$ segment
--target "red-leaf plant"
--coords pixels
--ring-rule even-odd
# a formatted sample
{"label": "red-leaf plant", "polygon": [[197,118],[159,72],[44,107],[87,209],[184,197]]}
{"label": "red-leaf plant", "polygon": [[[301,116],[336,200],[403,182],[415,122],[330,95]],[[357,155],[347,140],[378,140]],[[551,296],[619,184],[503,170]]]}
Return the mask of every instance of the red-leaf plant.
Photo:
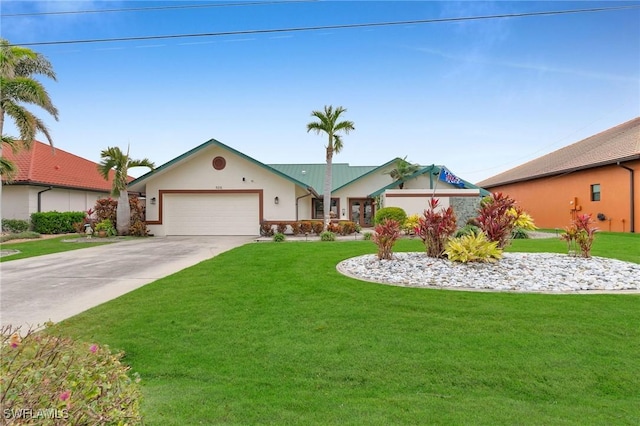
{"label": "red-leaf plant", "polygon": [[567,241],[570,255],[573,250],[572,246],[576,244],[580,247],[582,257],[587,258],[591,257],[591,250],[597,228],[592,226],[594,222],[591,219],[591,214],[582,214],[576,216],[569,227],[565,228],[565,233],[561,235],[561,239]]}
{"label": "red-leaf plant", "polygon": [[378,247],[378,256],[379,260],[392,260],[393,247],[395,243],[400,236],[400,225],[396,220],[390,219],[385,219],[374,228],[375,233],[372,238]]}
{"label": "red-leaf plant", "polygon": [[428,209],[425,210],[423,216],[419,218],[418,223],[415,229],[415,233],[421,238],[425,246],[427,256],[432,257],[440,258],[444,257],[444,253],[448,239],[456,230],[456,218],[452,208],[435,210],[439,207],[439,199],[431,198],[428,203]]}
{"label": "red-leaf plant", "polygon": [[[504,249],[509,244],[516,219],[522,212],[518,206],[515,206],[515,200],[506,195],[503,195],[500,191],[482,199],[479,214],[476,219],[477,224],[486,235],[489,240],[497,242],[500,249]],[[509,214],[509,209],[514,209],[516,214]]]}

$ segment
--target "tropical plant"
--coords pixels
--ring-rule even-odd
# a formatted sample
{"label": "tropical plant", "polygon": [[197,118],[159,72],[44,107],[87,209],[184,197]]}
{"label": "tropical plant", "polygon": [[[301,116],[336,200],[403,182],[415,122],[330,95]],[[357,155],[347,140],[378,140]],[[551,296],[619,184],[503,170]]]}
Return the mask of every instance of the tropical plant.
{"label": "tropical plant", "polygon": [[577,247],[580,248],[581,257],[587,258],[591,257],[591,250],[597,229],[598,228],[592,226],[594,222],[591,219],[591,214],[582,214],[576,216],[569,227],[566,228],[564,233],[559,237],[563,240],[567,242],[569,254],[577,254]]}
{"label": "tropical plant", "polygon": [[374,224],[380,224],[386,219],[392,219],[396,221],[401,226],[406,222],[407,216],[406,212],[402,208],[396,207],[385,207],[378,210],[377,211],[374,217]]}
{"label": "tropical plant", "polygon": [[105,150],[101,151],[101,161],[98,166],[98,171],[105,180],[109,180],[112,169],[114,172],[111,195],[118,197],[116,220],[116,228],[119,235],[125,235],[129,233],[130,219],[131,214],[127,186],[129,179],[128,174],[129,168],[140,167],[147,167],[153,170],[156,165],[147,158],[140,160],[134,160],[129,157],[129,147],[126,153],[123,153],[119,147],[109,147]]}
{"label": "tropical plant", "polygon": [[343,149],[342,136],[338,133],[343,132],[346,134],[355,129],[353,122],[348,120],[340,121],[340,116],[347,110],[340,106],[334,109],[333,106],[325,106],[324,111],[312,111],[311,115],[319,120],[307,124],[307,132],[313,131],[317,134],[325,133],[328,137],[328,142],[326,146],[326,159],[325,178],[323,194],[324,222],[323,229],[327,230],[331,217],[330,212],[331,194],[332,172],[332,161],[334,153],[337,154]]}
{"label": "tropical plant", "polygon": [[482,231],[478,226],[471,224],[466,224],[466,225],[458,230],[455,234],[456,238],[464,236],[473,234],[476,235],[482,232]]}
{"label": "tropical plant", "polygon": [[[37,133],[43,133],[53,148],[53,141],[47,127],[43,121],[26,108],[24,104],[38,106],[58,120],[58,111],[52,102],[44,86],[33,77],[40,75],[56,80],[56,75],[50,62],[42,55],[27,48],[10,44],[8,40],[0,38],[0,133],[1,137],[0,152],[0,174],[9,180],[16,174],[17,168],[13,163],[2,156],[2,150],[5,144],[16,153],[22,148],[29,149]],[[5,114],[13,120],[19,133],[18,137],[3,134]]]}
{"label": "tropical plant", "polygon": [[400,226],[399,222],[393,219],[384,219],[381,223],[377,224],[374,229],[373,240],[378,247],[377,255],[379,260],[392,260],[393,247],[400,236]]}
{"label": "tropical plant", "polygon": [[384,174],[388,174],[394,181],[399,182],[399,188],[402,189],[404,188],[404,184],[407,178],[412,175],[420,169],[420,165],[411,163],[406,160],[406,156],[403,158],[397,160],[395,164],[395,168]]}
{"label": "tropical plant", "polygon": [[[139,406],[141,395],[138,374],[130,374],[129,367],[121,363],[124,353],[114,353],[106,346],[75,341],[70,338],[49,334],[47,330],[37,332],[30,328],[25,334],[19,329],[6,324],[0,331],[0,343],[3,355],[0,359],[0,376],[2,380],[0,395],[4,418],[17,417],[2,424],[39,424],[56,425],[60,424],[129,425],[142,424]],[[25,415],[22,419],[17,418],[20,414]]]}
{"label": "tropical plant", "polygon": [[285,241],[286,238],[284,233],[280,232],[278,232],[274,234],[273,239],[274,242],[281,242]]}
{"label": "tropical plant", "polygon": [[415,228],[418,226],[419,222],[419,217],[421,217],[417,214],[413,214],[409,216],[408,216],[401,227],[405,234],[410,235],[415,235]]}
{"label": "tropical plant", "polygon": [[445,209],[439,209],[439,200],[435,198],[431,198],[428,203],[428,208],[420,218],[417,226],[415,232],[422,240],[425,246],[427,256],[431,257],[440,258],[444,257],[444,253],[448,238],[456,231],[456,217],[451,206]]}
{"label": "tropical plant", "polygon": [[482,199],[478,215],[476,221],[478,225],[486,235],[490,241],[494,241],[498,242],[498,247],[502,249],[506,247],[510,241],[512,232],[519,216],[523,213],[521,209],[515,205],[515,200],[500,192],[496,192]]}
{"label": "tropical plant", "polygon": [[95,232],[98,233],[104,232],[106,236],[112,237],[111,236],[116,236],[116,230],[114,227],[112,222],[108,219],[104,219],[96,224],[95,227]]}
{"label": "tropical plant", "polygon": [[260,224],[260,234],[261,236],[270,237],[274,235],[274,231],[272,223],[264,222]]}
{"label": "tropical plant", "polygon": [[335,241],[336,239],[336,234],[333,232],[329,231],[325,231],[320,233],[320,237],[321,241]]}
{"label": "tropical plant", "polygon": [[498,248],[498,243],[495,241],[489,241],[483,232],[473,233],[473,232],[463,236],[449,239],[444,253],[450,260],[464,263],[471,262],[494,262],[502,257],[502,250]]}

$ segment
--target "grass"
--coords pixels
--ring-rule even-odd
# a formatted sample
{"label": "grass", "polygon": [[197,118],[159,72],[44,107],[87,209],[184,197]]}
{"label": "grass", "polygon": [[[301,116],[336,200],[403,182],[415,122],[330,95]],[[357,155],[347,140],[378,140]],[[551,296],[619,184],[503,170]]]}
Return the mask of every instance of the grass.
{"label": "grass", "polygon": [[[142,375],[144,399],[142,408],[148,425],[221,424],[349,424],[545,424],[564,425],[640,423],[640,295],[550,295],[466,292],[395,287],[362,282],[342,276],[334,269],[339,260],[376,251],[372,241],[329,243],[250,244],[225,253],[58,324],[59,331],[87,341],[104,343],[126,352],[125,362]],[[551,240],[519,240],[511,249],[529,251],[564,251],[564,246]],[[617,245],[617,235],[601,237],[594,247],[594,253],[603,245],[626,246],[632,257],[640,255],[637,235]],[[418,251],[422,248],[419,240],[401,240],[395,251]]]}
{"label": "grass", "polygon": [[77,238],[79,237],[75,235],[66,235],[61,237],[33,240],[25,242],[7,243],[2,243],[2,249],[11,250],[17,250],[21,253],[0,257],[0,262],[4,262],[55,253],[86,248],[108,243],[109,242],[91,242],[87,243],[75,242],[71,243],[62,241]]}

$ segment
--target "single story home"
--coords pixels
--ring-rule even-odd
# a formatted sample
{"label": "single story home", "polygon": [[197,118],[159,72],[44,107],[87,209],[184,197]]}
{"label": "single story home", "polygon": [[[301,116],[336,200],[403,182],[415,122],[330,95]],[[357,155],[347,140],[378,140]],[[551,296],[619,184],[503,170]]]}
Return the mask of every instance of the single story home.
{"label": "single story home", "polygon": [[85,211],[95,206],[95,200],[110,196],[113,174],[108,182],[98,172],[96,163],[77,156],[58,148],[54,150],[50,145],[34,140],[31,149],[13,153],[11,149],[3,149],[2,156],[16,164],[18,171],[13,181],[7,182],[3,175],[2,184],[1,210],[3,219],[14,219],[29,220],[32,213],[50,211]]}
{"label": "single story home", "polygon": [[[146,220],[151,233],[158,236],[171,235],[258,235],[261,223],[276,223],[315,219],[322,220],[323,212],[322,190],[324,183],[325,164],[264,164],[216,140],[211,139],[129,183],[129,191],[140,193],[146,198]],[[333,163],[331,209],[335,220],[351,220],[366,228],[372,226],[376,210],[383,205],[404,207],[408,214],[423,212],[428,199],[432,196],[440,197],[442,206],[454,205],[461,224],[467,220],[459,215],[474,216],[481,197],[489,193],[461,179],[452,183],[439,179],[444,168],[436,165],[422,167],[407,180],[402,190],[396,189],[400,182],[393,182],[388,173],[399,159],[394,159],[380,166],[352,166],[342,163]]]}
{"label": "single story home", "polygon": [[640,116],[631,120],[482,181],[476,184],[493,192],[502,192],[514,198],[534,219],[540,228],[565,228],[577,214],[591,214],[600,230],[618,232],[638,232],[640,225]]}

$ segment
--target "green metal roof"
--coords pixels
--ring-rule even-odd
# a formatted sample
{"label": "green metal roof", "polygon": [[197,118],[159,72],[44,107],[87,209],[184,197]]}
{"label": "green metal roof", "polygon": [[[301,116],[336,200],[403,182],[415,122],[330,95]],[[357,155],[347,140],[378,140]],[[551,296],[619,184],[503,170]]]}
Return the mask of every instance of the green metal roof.
{"label": "green metal roof", "polygon": [[[322,193],[324,186],[325,168],[327,164],[322,163],[318,164],[269,164],[270,167],[292,178],[303,182],[307,185],[315,189],[317,192]],[[351,166],[346,163],[332,163],[332,192],[361,177],[379,168],[379,166]]]}

